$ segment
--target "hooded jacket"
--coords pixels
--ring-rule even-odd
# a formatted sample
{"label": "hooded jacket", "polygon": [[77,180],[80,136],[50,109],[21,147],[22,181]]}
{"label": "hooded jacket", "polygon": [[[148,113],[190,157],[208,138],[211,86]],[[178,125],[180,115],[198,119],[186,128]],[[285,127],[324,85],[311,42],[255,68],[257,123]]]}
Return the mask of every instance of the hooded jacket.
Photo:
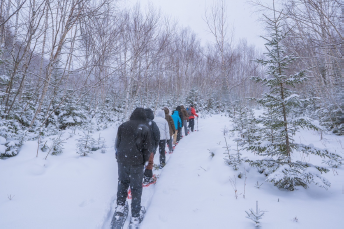
{"label": "hooded jacket", "polygon": [[179,106],[181,107],[181,111],[183,115],[184,120],[188,120],[189,115],[188,117],[187,112],[184,106],[183,105]]}
{"label": "hooded jacket", "polygon": [[165,113],[165,118],[167,121],[169,125],[169,132],[171,137],[175,132],[176,128],[175,127],[174,122],[171,116],[170,114],[169,116],[169,110],[166,106],[164,109]]}
{"label": "hooded jacket", "polygon": [[151,136],[151,152],[153,152],[155,153],[157,148],[159,144],[160,138],[160,133],[159,129],[157,125],[153,120],[154,119],[154,115],[153,111],[149,108],[145,108],[147,109],[144,109],[147,117],[147,123],[151,131],[150,130]]}
{"label": "hooded jacket", "polygon": [[184,123],[183,122],[184,118],[183,114],[181,110],[181,107],[179,106],[177,106],[176,109],[178,111],[180,119],[182,120],[182,126],[180,127],[183,127]]}
{"label": "hooded jacket", "polygon": [[181,128],[182,126],[182,122],[179,116],[179,112],[176,110],[175,110],[172,115],[172,116],[176,130],[177,129],[179,128],[177,127]]}
{"label": "hooded jacket", "polygon": [[150,131],[147,125],[147,118],[145,112],[143,108],[136,108],[132,114],[129,121],[125,122],[119,126],[115,143],[116,156],[118,162],[127,165],[142,165],[149,160],[151,143],[150,135]]}
{"label": "hooded jacket", "polygon": [[165,118],[165,112],[162,110],[158,110],[156,113],[156,115],[153,121],[156,123],[159,129],[160,133],[160,140],[163,140],[170,139],[169,129],[169,125]]}

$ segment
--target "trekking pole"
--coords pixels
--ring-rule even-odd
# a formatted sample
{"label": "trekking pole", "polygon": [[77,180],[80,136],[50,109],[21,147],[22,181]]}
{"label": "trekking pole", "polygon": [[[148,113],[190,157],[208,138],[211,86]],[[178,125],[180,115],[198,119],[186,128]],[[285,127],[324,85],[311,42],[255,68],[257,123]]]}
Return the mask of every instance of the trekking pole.
{"label": "trekking pole", "polygon": [[198,116],[197,119],[197,131],[199,131],[198,124]]}

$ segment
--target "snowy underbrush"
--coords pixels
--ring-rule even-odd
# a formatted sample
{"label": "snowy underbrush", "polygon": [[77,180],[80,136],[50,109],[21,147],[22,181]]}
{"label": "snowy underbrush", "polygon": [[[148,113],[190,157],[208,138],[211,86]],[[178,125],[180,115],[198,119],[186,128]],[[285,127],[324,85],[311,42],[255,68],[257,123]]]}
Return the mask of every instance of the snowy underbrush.
{"label": "snowy underbrush", "polygon": [[[266,181],[271,182],[276,186],[280,188],[292,191],[298,186],[308,188],[310,184],[314,184],[320,187],[327,189],[332,184],[321,175],[330,171],[330,170],[339,168],[343,162],[343,155],[324,147],[316,146],[311,142],[306,144],[301,140],[300,136],[308,135],[309,131],[313,131],[319,135],[319,139],[322,140],[323,132],[315,122],[305,117],[289,119],[288,126],[289,130],[287,132],[284,123],[267,110],[252,110],[244,106],[232,119],[233,125],[232,129],[224,129],[223,133],[225,138],[233,137],[232,141],[236,142],[235,154],[231,153],[227,150],[228,157],[224,160],[237,171],[238,165],[245,161],[249,166],[256,167],[260,173],[265,175]],[[245,158],[241,156],[244,150],[252,153]],[[311,157],[313,160],[306,160]]]}
{"label": "snowy underbrush", "polygon": [[113,146],[116,135],[117,126],[115,124],[102,131],[92,131],[73,129],[67,129],[56,135],[44,136],[24,142],[19,155],[5,160],[0,160],[1,185],[0,194],[0,215],[5,216],[0,222],[0,228],[97,228],[101,226],[109,208],[109,204],[114,198],[117,185],[117,165]]}
{"label": "snowy underbrush", "polygon": [[[70,137],[76,134],[76,132],[91,133],[105,129],[119,123],[120,119],[115,115],[111,113],[105,114],[101,113],[92,117],[83,115],[79,112],[74,111],[72,112],[61,112],[58,116],[50,118],[46,126],[37,127],[38,124],[30,129],[28,123],[24,125],[16,119],[8,120],[0,120],[0,159],[16,156],[21,152],[21,148],[24,143],[28,141],[37,141],[43,151],[48,150],[53,155],[62,153],[63,143],[66,138],[60,137],[66,134],[70,136]],[[101,144],[101,138],[98,136],[91,145]],[[87,136],[86,137],[86,142],[88,141]],[[92,142],[94,140],[88,139]]]}
{"label": "snowy underbrush", "polygon": [[[282,190],[297,191],[301,191],[298,187],[317,189],[322,188],[338,195],[341,189],[343,194],[344,192],[341,181],[343,176],[343,169],[341,165],[343,161],[344,153],[344,138],[328,133],[311,130],[300,130],[295,135],[295,144],[302,146],[293,151],[290,161],[284,161],[278,154],[272,155],[260,153],[247,146],[244,142],[242,133],[238,132],[233,133],[229,132],[224,135],[225,142],[227,141],[226,145],[223,150],[226,155],[224,158],[226,164],[233,168],[236,172],[234,176],[230,178],[231,186],[233,187],[234,193],[236,199],[240,197],[245,198],[247,187],[246,188],[247,180],[256,177],[257,181],[253,186],[257,189],[261,189],[262,186],[268,187],[271,183],[278,187],[281,196],[286,195]],[[258,221],[263,217],[264,213],[252,210],[246,212],[249,218],[259,225]],[[319,197],[331,195],[317,190],[309,192],[304,192],[313,195],[312,193],[318,193]],[[238,183],[243,187],[240,191],[237,189]],[[261,174],[264,176],[258,177],[253,171],[257,171],[257,174]],[[292,222],[298,222],[297,215]],[[338,224],[332,228],[339,228]],[[255,217],[260,214],[262,217]],[[236,180],[242,180],[240,183]],[[253,170],[250,168],[257,168]]]}

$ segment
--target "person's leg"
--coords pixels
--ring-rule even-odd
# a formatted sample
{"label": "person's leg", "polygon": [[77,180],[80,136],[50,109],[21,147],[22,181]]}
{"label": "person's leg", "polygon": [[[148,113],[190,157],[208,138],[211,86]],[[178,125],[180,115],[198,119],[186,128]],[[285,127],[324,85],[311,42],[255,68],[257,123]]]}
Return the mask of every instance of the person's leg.
{"label": "person's leg", "polygon": [[159,145],[160,161],[160,166],[164,166],[165,164],[165,150],[166,140],[161,140],[159,141]]}
{"label": "person's leg", "polygon": [[184,126],[185,136],[189,135],[188,134],[188,131],[187,128],[188,130],[187,125],[187,120],[184,120]]}
{"label": "person's leg", "polygon": [[132,217],[138,217],[140,216],[141,204],[142,188],[143,170],[143,165],[138,165],[134,166],[131,166],[130,175],[130,183],[132,198],[131,210],[132,212]]}
{"label": "person's leg", "polygon": [[177,134],[177,141],[179,142],[181,138],[181,129],[179,126]]}
{"label": "person's leg", "polygon": [[194,130],[194,119],[190,119],[189,123],[190,122],[191,131],[193,132]]}
{"label": "person's leg", "polygon": [[153,175],[152,171],[154,163],[154,153],[151,153],[149,158],[148,165],[146,167],[144,174],[145,177],[151,178]]}
{"label": "person's leg", "polygon": [[117,200],[117,205],[121,205],[121,206],[125,205],[126,199],[128,194],[128,190],[130,182],[130,166],[127,166],[120,163],[118,163],[118,181]]}
{"label": "person's leg", "polygon": [[175,145],[177,140],[177,136],[178,130],[176,130],[174,135],[173,136],[173,144]]}
{"label": "person's leg", "polygon": [[169,151],[170,152],[174,151],[173,150],[172,143],[173,139],[173,135],[169,137],[171,138],[168,140],[167,139]]}

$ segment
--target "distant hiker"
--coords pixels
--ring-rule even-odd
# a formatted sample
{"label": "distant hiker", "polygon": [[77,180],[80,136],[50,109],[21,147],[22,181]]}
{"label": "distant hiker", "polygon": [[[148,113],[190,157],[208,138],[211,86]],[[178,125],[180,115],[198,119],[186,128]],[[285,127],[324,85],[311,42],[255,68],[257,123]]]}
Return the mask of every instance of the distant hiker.
{"label": "distant hiker", "polygon": [[130,120],[124,123],[119,126],[115,143],[116,156],[118,165],[118,182],[116,215],[120,217],[123,216],[129,185],[130,185],[132,197],[131,210],[132,213],[131,224],[138,224],[142,221],[145,210],[141,205],[142,184],[144,164],[148,161],[151,151],[150,152],[151,142],[150,131],[147,125],[146,114],[143,108],[136,108],[131,115]]}
{"label": "distant hiker", "polygon": [[188,134],[188,129],[187,124],[189,117],[185,108],[182,104],[180,107],[181,107],[181,111],[183,115],[183,121],[182,119],[185,133],[185,136],[189,135]]}
{"label": "distant hiker", "polygon": [[173,144],[176,145],[177,141],[177,137],[179,130],[180,128],[181,130],[182,124],[181,124],[182,122],[179,116],[179,112],[175,110],[176,111],[173,111],[172,117],[173,119],[176,130],[176,131],[173,138]]}
{"label": "distant hiker", "polygon": [[197,116],[196,112],[194,108],[194,105],[191,105],[190,107],[191,115],[189,117],[189,123],[192,133],[194,130],[194,121],[196,115],[198,119],[198,114]]}
{"label": "distant hiker", "polygon": [[153,178],[153,173],[152,171],[154,163],[154,156],[156,152],[157,148],[159,144],[160,138],[160,133],[159,129],[157,125],[153,120],[154,119],[154,115],[153,111],[149,108],[146,108],[145,110],[147,118],[147,122],[150,129],[151,137],[151,153],[148,161],[148,165],[146,167],[144,174],[144,183],[151,183]]}
{"label": "distant hiker", "polygon": [[166,106],[164,109],[165,113],[165,118],[167,121],[169,125],[169,129],[170,139],[167,141],[169,149],[169,153],[172,153],[173,149],[172,144],[172,140],[173,140],[172,136],[175,134],[176,130],[173,119],[172,118],[169,114],[169,110]]}
{"label": "distant hiker", "polygon": [[154,119],[154,121],[157,125],[159,129],[160,133],[159,149],[160,159],[160,169],[162,169],[165,165],[165,149],[167,140],[171,139],[170,138],[169,127],[169,125],[165,118],[165,112],[162,110],[158,110]]}
{"label": "distant hiker", "polygon": [[181,110],[181,107],[179,106],[177,106],[176,110],[178,111],[179,115],[180,118],[182,123],[181,122],[181,127],[178,128],[177,139],[177,141],[178,143],[183,136],[182,135],[183,119],[184,120],[183,114]]}
{"label": "distant hiker", "polygon": [[191,110],[189,107],[187,108],[186,108],[188,119],[188,128],[190,128],[190,121],[189,117],[192,115]]}

